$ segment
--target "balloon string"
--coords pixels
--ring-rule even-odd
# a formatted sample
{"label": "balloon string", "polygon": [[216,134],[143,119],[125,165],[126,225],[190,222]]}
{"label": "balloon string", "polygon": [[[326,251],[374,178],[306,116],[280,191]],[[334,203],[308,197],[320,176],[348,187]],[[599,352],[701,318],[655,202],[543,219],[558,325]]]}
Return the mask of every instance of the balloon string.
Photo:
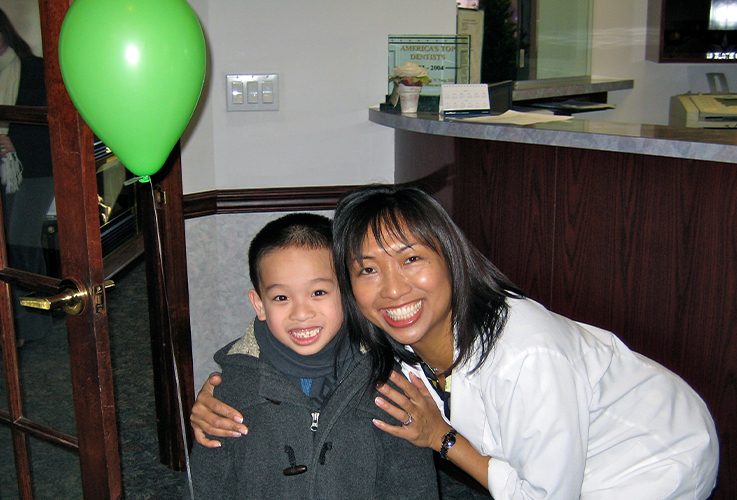
{"label": "balloon string", "polygon": [[[175,351],[172,339],[173,335],[171,321],[167,321],[169,332],[172,361],[174,369],[175,383],[177,394],[177,398],[181,435],[183,441],[187,478],[187,484],[189,491],[190,499],[194,500],[194,496],[189,451],[189,444],[187,438],[186,427],[182,397],[181,384]],[[166,284],[165,274],[163,266],[163,254],[159,224],[158,213],[156,207],[156,200],[152,183],[148,175],[131,179],[131,181],[141,178],[141,182],[148,182],[150,186],[152,208],[154,216],[158,256],[162,280],[163,296],[165,304],[165,311],[171,311],[168,301],[168,294]]]}
{"label": "balloon string", "polygon": [[129,179],[124,182],[124,185],[127,186],[136,182],[139,181],[142,183],[150,183],[151,181],[150,176],[146,175],[142,176],[136,176]]}

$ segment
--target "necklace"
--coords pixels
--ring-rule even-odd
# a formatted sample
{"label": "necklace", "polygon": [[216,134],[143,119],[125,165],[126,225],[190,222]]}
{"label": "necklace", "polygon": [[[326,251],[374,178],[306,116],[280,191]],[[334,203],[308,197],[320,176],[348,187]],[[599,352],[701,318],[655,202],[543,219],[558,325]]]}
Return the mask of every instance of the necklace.
{"label": "necklace", "polygon": [[420,364],[429,369],[433,374],[437,375],[435,376],[445,374],[446,376],[451,374],[450,370],[446,371],[439,368],[434,367],[425,361],[421,360]]}
{"label": "necklace", "polygon": [[436,374],[441,370],[432,366],[428,363],[423,360],[422,363],[426,366],[433,372]]}

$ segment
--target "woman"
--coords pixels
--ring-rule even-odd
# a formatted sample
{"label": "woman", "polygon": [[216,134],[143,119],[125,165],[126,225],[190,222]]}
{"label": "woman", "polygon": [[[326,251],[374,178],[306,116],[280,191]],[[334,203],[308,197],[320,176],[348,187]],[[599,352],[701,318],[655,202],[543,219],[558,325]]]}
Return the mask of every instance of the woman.
{"label": "woman", "polygon": [[[496,500],[535,498],[707,499],[715,484],[718,465],[718,444],[713,422],[704,402],[684,381],[660,365],[632,351],[610,332],[563,318],[524,296],[491,263],[472,247],[439,204],[418,189],[374,185],[361,188],[343,197],[336,210],[334,223],[336,267],[351,335],[359,337],[372,356],[375,381],[390,380],[403,390],[403,394],[382,384],[377,405],[405,425],[395,427],[376,420],[378,428],[416,444],[434,449],[485,485]],[[409,382],[391,369],[394,357],[400,359]]]}

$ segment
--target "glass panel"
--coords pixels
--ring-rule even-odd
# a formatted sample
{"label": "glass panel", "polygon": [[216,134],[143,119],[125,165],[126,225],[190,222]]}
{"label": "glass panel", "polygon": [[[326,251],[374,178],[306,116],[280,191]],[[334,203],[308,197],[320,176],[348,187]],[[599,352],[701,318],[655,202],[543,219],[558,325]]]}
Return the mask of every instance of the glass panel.
{"label": "glass panel", "polygon": [[[439,96],[442,83],[469,83],[470,67],[470,35],[388,35],[388,75],[392,75],[392,69],[407,62],[414,62],[425,68],[431,81],[428,85],[423,85],[422,95]],[[389,81],[388,93],[392,93],[394,83]]]}
{"label": "glass panel", "polygon": [[31,471],[33,479],[34,500],[83,499],[82,492],[79,458],[77,453],[38,439],[29,436],[29,442],[31,458]]}
{"label": "glass panel", "polygon": [[9,428],[0,424],[0,500],[6,500],[17,499],[19,495],[16,477],[11,432]]}
{"label": "glass panel", "polygon": [[518,81],[586,76],[590,76],[592,1],[588,0],[501,0],[497,2],[485,2],[484,23],[484,62],[493,62],[498,69],[489,69],[485,83],[494,83],[511,79]]}
{"label": "glass panel", "polygon": [[537,24],[537,79],[583,76],[590,74],[589,63],[589,27],[590,11],[589,0],[540,0],[539,5]]}
{"label": "glass panel", "polygon": [[26,342],[19,352],[19,361],[21,378],[24,416],[39,423],[47,425],[72,435],[76,435],[70,366],[66,328],[66,319],[63,313],[43,311],[39,311],[39,316],[47,321],[48,329],[43,337]]}
{"label": "glass panel", "polygon": [[138,233],[137,202],[137,191],[133,183],[126,185],[127,181],[135,176],[126,169],[122,163],[101,141],[96,141],[95,146],[96,166],[98,186],[98,205],[100,217],[102,253],[105,257],[125,243]]}

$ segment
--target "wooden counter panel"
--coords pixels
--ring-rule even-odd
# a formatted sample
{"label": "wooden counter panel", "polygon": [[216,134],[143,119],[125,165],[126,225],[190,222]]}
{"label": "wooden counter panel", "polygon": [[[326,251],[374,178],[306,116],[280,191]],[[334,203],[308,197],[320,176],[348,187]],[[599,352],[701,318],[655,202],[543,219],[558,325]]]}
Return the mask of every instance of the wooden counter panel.
{"label": "wooden counter panel", "polygon": [[705,399],[716,420],[721,446],[720,478],[713,499],[737,499],[737,439],[732,431],[737,418],[737,167],[732,164],[562,147],[446,137],[396,130],[396,182],[418,182],[439,199],[472,242],[521,288],[551,309],[569,317],[614,331],[633,349],[660,362],[683,377]]}
{"label": "wooden counter panel", "polygon": [[476,247],[482,250],[497,267],[530,295],[546,304],[550,304],[555,214],[555,150],[542,146],[531,146],[525,149],[510,143],[484,142],[479,148],[468,147],[474,140],[458,139],[458,156],[462,169],[454,178],[454,203],[452,215]]}

